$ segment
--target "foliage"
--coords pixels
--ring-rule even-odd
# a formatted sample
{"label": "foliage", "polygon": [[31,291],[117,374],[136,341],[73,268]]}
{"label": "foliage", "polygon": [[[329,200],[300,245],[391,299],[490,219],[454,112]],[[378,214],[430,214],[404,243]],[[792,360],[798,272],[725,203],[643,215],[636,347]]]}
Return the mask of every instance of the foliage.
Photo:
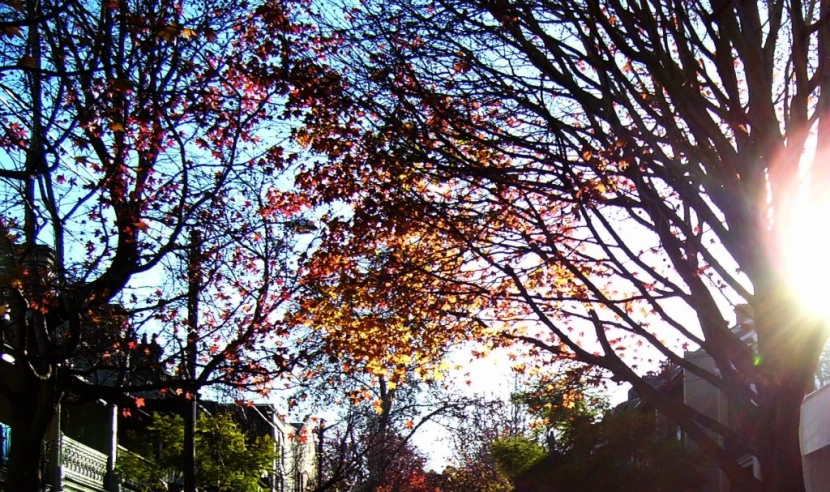
{"label": "foliage", "polygon": [[554,435],[557,440],[569,440],[577,422],[595,422],[608,410],[609,404],[607,396],[595,387],[596,381],[580,369],[562,367],[560,372],[554,375],[543,375],[533,382],[528,389],[516,392],[510,397],[522,406],[536,420],[530,424],[539,432],[543,432],[549,436]]}
{"label": "foliage", "polygon": [[384,447],[388,450],[394,450],[393,457],[388,465],[387,470],[379,484],[370,489],[363,489],[381,492],[433,492],[429,485],[425,469],[426,458],[409,443],[402,441],[400,437],[387,438]]}
{"label": "foliage", "polygon": [[[14,429],[8,490],[40,490],[41,442],[58,403],[101,398],[135,409],[130,394],[154,389],[191,397],[198,387],[216,382],[267,393],[269,379],[289,369],[301,357],[289,354],[287,329],[274,323],[296,289],[295,245],[301,233],[309,230],[302,216],[306,201],[285,189],[296,157],[286,148],[288,104],[312,83],[315,90],[325,87],[308,52],[314,42],[289,3],[267,0],[252,2],[185,0],[49,0],[1,5],[0,64],[4,102],[0,111],[0,278],[2,290],[2,337],[14,360],[9,377],[0,382],[0,391],[12,405],[12,414],[4,418]],[[142,332],[154,340],[152,350],[139,342]],[[126,362],[145,358],[145,349],[155,353],[138,365]]]}
{"label": "foliage", "polygon": [[473,490],[484,492],[508,492],[514,490],[507,478],[500,474],[493,474],[489,467],[484,467],[479,463],[467,463],[459,467],[450,466],[445,469],[441,477],[441,486],[440,490],[443,492],[461,492]]}
{"label": "foliage", "polygon": [[593,392],[593,382],[589,383],[585,372],[562,366],[559,375],[539,376],[523,383],[517,378],[514,391],[509,400],[479,398],[460,415],[458,421],[448,426],[456,462],[443,473],[446,490],[511,490],[527,472],[537,466],[548,466],[548,452],[572,439],[577,440],[583,423],[590,423],[599,419],[608,405],[606,400]]}
{"label": "foliage", "polygon": [[[510,472],[515,471],[514,465],[521,468],[522,464],[511,462],[509,458],[515,457],[515,453],[511,453],[511,443],[535,442],[538,433],[529,433],[526,409],[517,399],[507,402],[503,400],[479,397],[466,407],[463,413],[457,415],[455,420],[445,424],[449,432],[449,441],[452,446],[454,461],[442,474],[445,482],[442,489],[449,491],[478,490],[496,492],[512,490]],[[496,457],[494,443],[505,443],[501,450],[504,461],[500,462]]]}
{"label": "foliage", "polygon": [[830,345],[825,345],[825,346],[820,355],[815,376],[816,389],[820,388],[830,383]]}
{"label": "foliage", "polygon": [[[274,460],[278,458],[274,444],[269,436],[260,436],[252,439],[244,434],[228,413],[220,413],[214,416],[200,415],[196,429],[196,468],[197,486],[204,490],[219,492],[258,492],[268,490],[262,481],[263,476],[271,472]],[[138,455],[128,453],[119,458],[119,469],[124,476],[137,483],[145,484],[143,492],[153,492],[157,490],[167,490],[166,481],[170,478],[181,477],[183,472],[182,453],[184,434],[184,421],[179,415],[164,415],[155,413],[153,417],[149,439],[137,440],[138,446],[135,450]]]}
{"label": "foliage", "polygon": [[507,477],[512,480],[521,475],[541,461],[546,455],[546,449],[534,440],[524,437],[514,437],[494,441],[491,445],[490,451],[495,462],[497,469]]}
{"label": "foliage", "polygon": [[672,436],[661,435],[655,428],[655,418],[653,414],[634,411],[607,414],[600,422],[581,421],[575,424],[573,434],[580,436],[559,449],[552,450],[552,454],[539,461],[537,465],[517,478],[521,490],[573,490],[573,484],[579,484],[579,490],[592,491],[614,490],[627,491],[643,490],[656,491],[689,491],[700,490],[702,486],[702,477],[695,467],[700,464],[699,458],[694,455]]}
{"label": "foliage", "polygon": [[[414,350],[430,360],[435,346],[473,337],[491,344],[520,343],[539,367],[560,360],[576,361],[613,373],[676,422],[721,468],[736,486],[755,491],[763,486],[720,443],[731,441],[759,459],[765,490],[803,490],[798,441],[799,404],[810,387],[827,324],[806,311],[787,285],[793,271],[783,261],[784,252],[811,242],[788,242],[793,229],[811,207],[826,211],[830,128],[828,117],[830,31],[823,2],[626,2],[618,0],[369,1],[334,12],[329,1],[317,12],[332,39],[342,41],[328,55],[343,72],[343,97],[330,93],[310,103],[338,107],[343,111],[309,112],[297,135],[307,147],[328,156],[297,179],[318,203],[346,203],[348,212],[329,216],[323,244],[308,264],[325,298],[309,299],[302,309],[310,324],[336,327],[339,335],[377,353]],[[673,403],[643,376],[663,358],[723,391],[748,416],[739,424],[704,419],[690,406]],[[391,341],[380,323],[345,316],[341,308],[355,302],[370,306],[382,301],[399,307]],[[730,331],[730,305],[750,304],[758,337],[758,357]],[[718,371],[708,371],[681,357],[691,347],[701,347],[714,361]],[[429,331],[409,330],[406,319],[436,320]]]}
{"label": "foliage", "polygon": [[429,480],[424,469],[425,460],[412,443],[412,439],[426,423],[450,414],[462,413],[466,402],[462,399],[451,395],[443,388],[412,379],[393,381],[364,372],[344,371],[336,364],[318,364],[318,376],[306,380],[301,394],[310,395],[310,408],[316,413],[334,415],[321,423],[322,444],[320,448],[321,479],[315,491],[429,490]]}

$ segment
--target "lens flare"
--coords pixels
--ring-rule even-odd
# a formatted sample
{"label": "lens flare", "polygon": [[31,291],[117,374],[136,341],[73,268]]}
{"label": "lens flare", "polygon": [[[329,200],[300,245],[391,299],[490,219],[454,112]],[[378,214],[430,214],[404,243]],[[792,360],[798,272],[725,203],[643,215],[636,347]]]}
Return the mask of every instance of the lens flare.
{"label": "lens flare", "polygon": [[784,266],[790,289],[808,313],[830,320],[830,289],[827,284],[830,280],[830,196],[825,196],[820,199],[809,200],[807,192],[801,192],[792,205],[790,221],[786,230],[785,237],[781,238],[784,252]]}

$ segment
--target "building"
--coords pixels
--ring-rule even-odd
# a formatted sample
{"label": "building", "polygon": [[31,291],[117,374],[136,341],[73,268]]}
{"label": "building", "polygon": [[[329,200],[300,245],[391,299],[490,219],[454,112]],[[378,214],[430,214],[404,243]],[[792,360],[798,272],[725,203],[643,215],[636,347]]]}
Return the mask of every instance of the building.
{"label": "building", "polygon": [[[118,458],[126,453],[135,454],[121,444],[126,427],[147,426],[149,414],[126,416],[115,406],[96,401],[81,405],[62,406],[51,426],[45,444],[47,449],[53,450],[44,466],[46,481],[55,490],[70,492],[108,492],[138,490],[143,486],[130,478],[113,473],[117,466]],[[205,401],[200,406],[201,411],[227,411],[232,413],[242,429],[256,435],[269,435],[273,440],[279,456],[265,481],[270,487],[271,492],[304,492],[315,483],[317,471],[317,456],[310,418],[301,423],[288,423],[273,404],[242,406]],[[10,443],[14,436],[12,430],[2,422],[4,409],[0,406],[0,484],[6,469]],[[170,408],[169,402],[155,403],[148,399],[146,408]],[[170,483],[170,490],[179,490],[181,483]]]}
{"label": "building", "polygon": [[272,492],[301,492],[307,490],[316,483],[318,466],[317,448],[312,418],[308,417],[302,422],[289,422],[274,404],[237,405],[206,401],[200,402],[203,410],[213,413],[218,412],[230,412],[241,428],[256,436],[271,436],[278,453],[278,458],[274,464],[268,481]]}
{"label": "building", "polygon": [[[830,492],[830,411],[830,385],[827,385],[805,396],[801,409],[800,437],[805,483],[807,492]],[[736,407],[725,394],[688,371],[684,371],[683,383],[684,402],[710,418],[729,426],[740,426],[741,409]],[[753,348],[757,348],[757,336],[749,309],[745,306],[737,306],[736,311],[736,324],[732,330],[733,334]],[[729,492],[733,490],[729,480],[716,464],[710,462],[701,469],[706,478],[706,484],[702,492]],[[761,477],[761,470],[757,458],[741,449],[738,443],[725,442],[719,438],[720,444],[739,458],[740,465],[752,470],[756,477]],[[716,373],[714,361],[702,351],[693,351],[685,353],[685,358],[693,363],[710,371]]]}
{"label": "building", "polygon": [[[46,460],[42,465],[43,477],[51,490],[74,492],[111,492],[125,490],[137,490],[143,485],[117,473],[118,457],[133,453],[121,445],[127,426],[145,425],[148,420],[138,415],[127,417],[118,406],[99,401],[60,404],[46,434],[44,445]],[[126,355],[110,355],[109,350],[114,341],[125,341],[127,314],[120,306],[112,304],[99,309],[82,319],[83,327],[90,328],[74,349],[71,368],[90,369],[71,381],[111,387],[123,378],[123,369],[129,368],[129,382],[162,383],[170,378],[159,362],[164,354],[161,346],[144,338]],[[243,430],[271,436],[280,451],[279,463],[275,462],[267,481],[273,492],[301,492],[306,490],[316,476],[316,448],[306,423],[288,424],[271,405],[257,405],[247,418],[237,419]],[[8,328],[10,319],[4,307],[0,315],[0,381],[20,381],[20,376],[14,372],[14,349],[21,343]],[[11,422],[13,402],[0,393],[0,485],[5,480],[11,446],[15,438],[14,429],[6,424]],[[48,280],[54,269],[54,254],[48,246],[36,245],[25,266],[37,269],[40,277]],[[178,412],[181,399],[167,398],[156,391],[138,395],[148,404],[168,412]],[[63,320],[46,315],[51,338],[59,344],[68,343],[61,329]],[[0,264],[0,275],[6,271],[11,254],[7,251]],[[101,367],[98,363],[103,352],[113,366]],[[213,402],[202,402],[201,408],[221,406]],[[0,308],[6,302],[0,291]],[[170,483],[170,490],[176,489],[176,483]],[[226,410],[237,405],[225,405]]]}
{"label": "building", "polygon": [[804,474],[807,492],[830,492],[830,411],[830,383],[806,396],[801,409],[801,418],[800,439],[803,462]]}

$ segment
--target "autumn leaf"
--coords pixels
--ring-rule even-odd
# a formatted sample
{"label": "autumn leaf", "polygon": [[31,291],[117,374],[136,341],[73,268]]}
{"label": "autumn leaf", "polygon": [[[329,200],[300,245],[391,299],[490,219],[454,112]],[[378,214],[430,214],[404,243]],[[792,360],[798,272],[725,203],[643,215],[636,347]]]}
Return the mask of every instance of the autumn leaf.
{"label": "autumn leaf", "polygon": [[374,411],[378,414],[382,414],[384,410],[383,406],[383,402],[379,399],[373,401],[372,407]]}
{"label": "autumn leaf", "polygon": [[158,32],[157,36],[167,41],[171,41],[179,34],[179,29],[174,25],[167,25]]}
{"label": "autumn leaf", "polygon": [[19,12],[25,13],[25,8],[23,4],[20,0],[3,0],[3,4],[4,3],[9,6],[15,10]]}
{"label": "autumn leaf", "polygon": [[24,56],[19,59],[19,64],[21,67],[32,68],[37,68],[37,63],[36,59],[31,56],[27,55]]}
{"label": "autumn leaf", "polygon": [[2,32],[7,36],[13,37],[17,37],[22,38],[23,36],[22,31],[20,27],[14,26],[10,26],[5,28],[4,28]]}
{"label": "autumn leaf", "polygon": [[132,86],[131,82],[128,79],[118,78],[112,81],[111,88],[116,91],[121,92],[131,90]]}

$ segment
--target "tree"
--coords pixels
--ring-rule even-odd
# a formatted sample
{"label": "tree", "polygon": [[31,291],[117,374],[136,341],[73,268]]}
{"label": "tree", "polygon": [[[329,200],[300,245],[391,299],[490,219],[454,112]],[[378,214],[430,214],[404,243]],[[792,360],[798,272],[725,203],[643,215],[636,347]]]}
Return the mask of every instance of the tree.
{"label": "tree", "polygon": [[[784,254],[797,251],[818,272],[827,256],[809,253],[812,241],[794,236],[807,217],[826,215],[829,166],[827,158],[830,31],[825,2],[729,2],[502,0],[435,1],[425,2],[365,2],[329,24],[331,38],[343,40],[332,58],[343,70],[341,112],[309,112],[298,136],[308,147],[330,157],[298,180],[322,202],[332,197],[348,204],[348,214],[331,217],[325,243],[312,263],[319,271],[339,271],[328,278],[342,292],[387,299],[429,319],[452,318],[426,339],[429,343],[464,337],[523,343],[538,361],[573,360],[613,373],[673,420],[743,490],[804,490],[798,434],[801,398],[810,388],[827,324],[801,303],[815,294],[790,288],[795,272]],[[642,379],[650,358],[670,361],[721,390],[746,418],[739,422],[718,422],[679,402],[673,402]],[[749,304],[758,338],[757,353],[732,334],[730,305]],[[762,479],[755,478],[719,442],[736,442],[759,460]],[[704,370],[682,357],[685,348],[700,347],[714,359],[717,371]],[[323,105],[336,97],[329,94],[316,102]],[[332,9],[320,9],[323,24]]]}
{"label": "tree", "polygon": [[[252,439],[241,430],[228,412],[211,416],[202,414],[199,418],[196,428],[197,452],[196,456],[197,484],[200,490],[219,492],[243,491],[248,492],[259,492],[267,489],[262,482],[263,477],[272,471],[273,463],[277,456],[274,444],[269,436],[260,436]],[[163,415],[154,413],[152,425],[148,426],[149,436],[136,437],[136,451],[139,455],[125,454],[119,465],[123,475],[138,483],[146,484],[144,492],[153,492],[157,490],[167,490],[166,482],[171,478],[181,478],[183,472],[182,451],[184,436],[184,419],[177,415]]]}
{"label": "tree", "polygon": [[[448,440],[453,450],[454,462],[443,471],[445,483],[441,490],[451,491],[474,490],[496,492],[512,490],[511,473],[518,470],[523,465],[516,463],[523,459],[513,460],[516,455],[510,449],[524,446],[533,449],[534,444],[538,446],[536,433],[531,433],[526,408],[519,400],[508,401],[479,397],[446,426],[449,432]],[[496,455],[500,453],[504,459],[500,461]]]}
{"label": "tree", "polygon": [[821,388],[830,382],[830,348],[826,344],[820,355],[817,367],[815,378],[816,389]]}
{"label": "tree", "polygon": [[[428,422],[463,413],[469,401],[449,388],[444,378],[449,365],[441,360],[447,349],[445,344],[424,342],[432,333],[444,337],[437,328],[447,318],[425,318],[418,315],[419,306],[393,302],[359,285],[349,284],[350,292],[338,291],[338,269],[319,271],[313,265],[302,279],[300,300],[286,316],[285,323],[301,336],[301,353],[308,353],[307,362],[298,373],[297,386],[288,407],[303,405],[316,415],[329,415],[318,429],[321,444],[318,452],[321,473],[314,492],[330,490],[368,491],[381,490],[431,490],[432,485],[423,468],[425,461],[411,443],[413,436]],[[326,278],[321,283],[316,280],[319,275]]]}
{"label": "tree", "polygon": [[551,463],[548,455],[557,455],[567,448],[566,443],[581,439],[579,432],[585,423],[592,423],[599,419],[608,406],[606,399],[594,391],[595,381],[581,370],[563,365],[558,375],[537,375],[532,378],[516,379],[513,392],[509,400],[479,397],[452,421],[446,425],[456,460],[444,471],[445,490],[513,490],[530,471],[536,468],[550,469]]}
{"label": "tree", "polygon": [[595,422],[581,420],[575,421],[571,434],[575,438],[557,442],[556,448],[549,450],[549,454],[511,478],[519,490],[572,490],[573,484],[578,483],[580,490],[593,491],[611,490],[690,491],[700,490],[703,484],[702,476],[696,468],[700,461],[678,441],[656,432],[654,414],[640,412],[636,410],[605,414],[602,420]]}
{"label": "tree", "polygon": [[[286,191],[280,180],[294,158],[282,150],[285,103],[292,90],[310,81],[322,89],[311,64],[287,54],[311,48],[307,29],[291,20],[291,5],[276,1],[255,3],[151,0],[7,2],[1,7],[0,66],[3,106],[0,110],[0,286],[2,290],[2,352],[11,346],[11,373],[0,382],[0,393],[12,410],[13,436],[7,490],[30,491],[40,487],[41,442],[58,404],[71,399],[103,398],[124,403],[127,394],[145,390],[174,391],[192,399],[200,386],[218,382],[265,392],[268,379],[291,366],[283,328],[275,328],[278,313],[291,299],[297,273],[291,262],[294,236],[308,229],[302,219],[303,200]],[[151,334],[162,351],[150,365],[155,377],[138,376],[127,361],[139,357],[139,333]]]}
{"label": "tree", "polygon": [[344,371],[333,364],[320,365],[315,368],[315,377],[305,381],[298,396],[309,395],[311,401],[310,406],[315,413],[334,414],[321,423],[318,429],[320,477],[314,491],[423,491],[432,490],[424,468],[427,460],[413,445],[412,439],[427,422],[463,412],[467,403],[464,399],[448,395],[447,390],[412,379],[402,379],[352,370]]}
{"label": "tree", "polygon": [[439,480],[441,492],[461,492],[469,490],[473,490],[485,492],[507,492],[512,490],[513,488],[507,478],[499,474],[493,475],[489,467],[484,468],[478,463],[471,463],[461,467],[451,466],[446,467]]}
{"label": "tree", "polygon": [[374,488],[366,489],[381,492],[433,492],[436,490],[430,487],[425,469],[427,459],[410,443],[405,441],[400,437],[389,437],[385,443],[385,449],[393,452],[382,478]]}
{"label": "tree", "polygon": [[545,448],[535,441],[526,437],[514,437],[495,441],[491,445],[491,453],[499,471],[513,481],[529,470],[543,460],[546,454]]}
{"label": "tree", "polygon": [[[700,464],[699,456],[683,446],[669,426],[649,407],[625,405],[608,412],[607,400],[596,392],[592,382],[579,371],[570,370],[553,379],[544,377],[531,383],[527,388],[512,395],[510,404],[499,400],[489,402],[481,401],[477,412],[472,412],[454,428],[452,434],[459,462],[444,471],[444,490],[516,490],[520,491],[585,490],[699,490],[703,479],[696,467]],[[517,413],[528,425],[514,425]]]}

